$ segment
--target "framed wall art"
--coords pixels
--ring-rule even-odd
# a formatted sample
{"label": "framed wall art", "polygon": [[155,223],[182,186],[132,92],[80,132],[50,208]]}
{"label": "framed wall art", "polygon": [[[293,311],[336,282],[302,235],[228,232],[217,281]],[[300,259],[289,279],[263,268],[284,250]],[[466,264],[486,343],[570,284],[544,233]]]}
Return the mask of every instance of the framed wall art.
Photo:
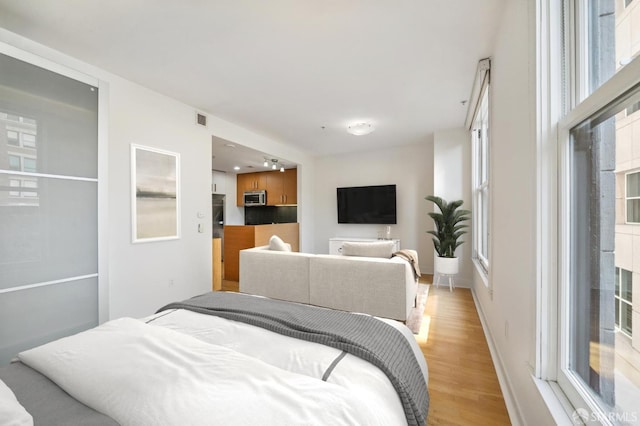
{"label": "framed wall art", "polygon": [[131,149],[132,212],[132,243],[167,240],[180,238],[180,155],[169,151],[132,144]]}

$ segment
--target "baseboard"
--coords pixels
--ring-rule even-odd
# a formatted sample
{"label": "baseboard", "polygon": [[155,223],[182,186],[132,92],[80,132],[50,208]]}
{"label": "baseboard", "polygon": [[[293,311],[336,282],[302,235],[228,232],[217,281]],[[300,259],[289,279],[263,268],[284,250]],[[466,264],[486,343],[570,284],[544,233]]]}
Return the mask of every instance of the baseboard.
{"label": "baseboard", "polygon": [[517,426],[525,424],[522,417],[522,412],[514,395],[510,381],[499,352],[495,344],[487,323],[484,313],[475,293],[475,289],[471,287],[471,291],[476,308],[487,342],[491,355],[494,366],[512,425]]}

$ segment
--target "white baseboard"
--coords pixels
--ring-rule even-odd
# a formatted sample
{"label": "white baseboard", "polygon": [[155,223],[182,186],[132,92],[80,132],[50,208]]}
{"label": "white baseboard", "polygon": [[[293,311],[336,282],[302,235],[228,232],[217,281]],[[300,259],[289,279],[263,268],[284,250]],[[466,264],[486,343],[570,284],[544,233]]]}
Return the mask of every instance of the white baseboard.
{"label": "white baseboard", "polygon": [[488,327],[485,315],[475,293],[475,289],[471,288],[471,291],[481,324],[486,337],[494,366],[512,425],[516,426],[525,425],[522,416],[522,412],[514,395],[510,381],[499,352],[496,347],[491,333]]}

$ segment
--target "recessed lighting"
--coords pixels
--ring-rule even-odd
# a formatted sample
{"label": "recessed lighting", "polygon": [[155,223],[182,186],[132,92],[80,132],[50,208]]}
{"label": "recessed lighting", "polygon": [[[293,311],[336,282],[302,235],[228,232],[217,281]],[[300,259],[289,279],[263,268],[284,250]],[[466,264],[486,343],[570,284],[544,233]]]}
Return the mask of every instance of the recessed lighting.
{"label": "recessed lighting", "polygon": [[360,122],[349,125],[347,128],[347,132],[353,135],[365,135],[370,133],[374,131],[374,127],[371,123],[365,122]]}
{"label": "recessed lighting", "polygon": [[236,170],[240,170],[240,167],[238,166],[234,166],[233,169]]}

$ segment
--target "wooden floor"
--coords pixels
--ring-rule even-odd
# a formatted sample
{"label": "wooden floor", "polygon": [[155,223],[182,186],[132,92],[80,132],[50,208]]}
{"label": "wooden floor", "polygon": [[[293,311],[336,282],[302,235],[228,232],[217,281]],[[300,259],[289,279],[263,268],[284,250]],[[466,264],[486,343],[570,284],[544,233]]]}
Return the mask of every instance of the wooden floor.
{"label": "wooden floor", "polygon": [[[483,331],[470,290],[457,288],[450,292],[447,286],[430,287],[420,334],[416,338],[427,362],[429,373],[430,406],[427,425],[511,425]],[[238,291],[238,282],[223,280],[222,291]],[[423,282],[431,283],[431,277],[424,276]]]}
{"label": "wooden floor", "polygon": [[417,339],[427,362],[429,373],[430,406],[427,425],[507,425],[511,424],[485,337],[471,293],[469,289],[457,288],[451,293],[447,286],[430,287],[420,334]]}

